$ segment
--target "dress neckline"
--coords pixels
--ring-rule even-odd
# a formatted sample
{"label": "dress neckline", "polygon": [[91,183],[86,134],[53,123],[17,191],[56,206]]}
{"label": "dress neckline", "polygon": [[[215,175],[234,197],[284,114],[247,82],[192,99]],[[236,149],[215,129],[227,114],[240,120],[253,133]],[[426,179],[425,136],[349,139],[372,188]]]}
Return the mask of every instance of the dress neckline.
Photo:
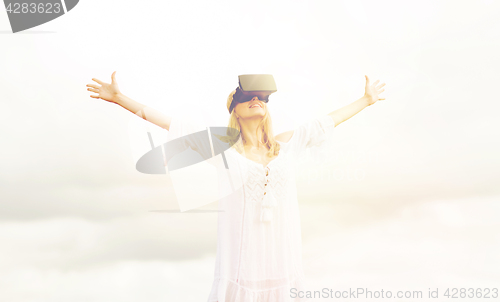
{"label": "dress neckline", "polygon": [[282,150],[279,151],[277,156],[272,160],[265,166],[260,163],[257,162],[252,160],[241,154],[236,150],[232,147],[230,147],[235,153],[244,159],[252,163],[252,164],[259,165],[257,166],[264,168],[262,169],[267,169],[270,165],[271,164],[277,160],[280,156],[282,152]]}

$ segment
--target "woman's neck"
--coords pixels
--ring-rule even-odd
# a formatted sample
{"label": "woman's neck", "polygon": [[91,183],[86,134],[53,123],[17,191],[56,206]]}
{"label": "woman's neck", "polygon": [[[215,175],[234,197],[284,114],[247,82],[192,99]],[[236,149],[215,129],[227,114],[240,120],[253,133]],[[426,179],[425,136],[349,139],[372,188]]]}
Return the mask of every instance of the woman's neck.
{"label": "woman's neck", "polygon": [[244,146],[247,147],[247,146],[252,147],[259,148],[265,144],[261,144],[262,138],[262,131],[258,128],[261,119],[245,119],[247,120],[240,121],[240,125],[242,134],[244,139]]}

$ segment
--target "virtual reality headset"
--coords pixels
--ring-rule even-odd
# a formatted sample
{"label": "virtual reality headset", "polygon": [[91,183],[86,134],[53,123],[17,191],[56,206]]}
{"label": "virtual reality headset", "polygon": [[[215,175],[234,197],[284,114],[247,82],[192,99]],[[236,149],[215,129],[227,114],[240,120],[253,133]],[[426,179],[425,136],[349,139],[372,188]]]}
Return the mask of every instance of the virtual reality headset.
{"label": "virtual reality headset", "polygon": [[252,100],[256,95],[262,102],[263,100],[266,104],[269,100],[269,95],[277,91],[276,84],[273,76],[269,74],[249,74],[245,75],[239,75],[239,85],[236,90],[236,92],[233,96],[233,100],[231,104],[229,110],[230,114],[234,108],[238,103],[243,103]]}

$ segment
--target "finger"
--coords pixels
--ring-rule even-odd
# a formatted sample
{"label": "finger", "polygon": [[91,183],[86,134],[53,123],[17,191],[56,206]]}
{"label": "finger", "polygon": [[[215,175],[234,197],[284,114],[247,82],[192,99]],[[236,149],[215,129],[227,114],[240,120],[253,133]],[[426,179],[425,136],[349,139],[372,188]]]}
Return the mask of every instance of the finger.
{"label": "finger", "polygon": [[386,90],[383,89],[378,92],[380,93],[384,91]]}
{"label": "finger", "polygon": [[379,83],[379,80],[375,81],[372,85],[377,85],[375,84]]}
{"label": "finger", "polygon": [[379,98],[379,100],[385,100],[385,98]]}
{"label": "finger", "polygon": [[88,84],[85,86],[90,87],[92,87],[97,89],[98,87],[99,89],[99,86],[92,84]]}
{"label": "finger", "polygon": [[95,98],[99,98],[99,96],[90,95],[90,97]]}
{"label": "finger", "polygon": [[96,89],[92,88],[88,88],[87,90],[97,93],[100,92]]}
{"label": "finger", "polygon": [[93,78],[91,79],[98,83],[102,85],[103,83],[103,82],[97,79]]}
{"label": "finger", "polygon": [[115,76],[116,72],[115,70],[112,75],[112,82],[115,82],[116,80]]}
{"label": "finger", "polygon": [[375,88],[379,89],[384,86],[385,86],[385,83],[379,85]]}

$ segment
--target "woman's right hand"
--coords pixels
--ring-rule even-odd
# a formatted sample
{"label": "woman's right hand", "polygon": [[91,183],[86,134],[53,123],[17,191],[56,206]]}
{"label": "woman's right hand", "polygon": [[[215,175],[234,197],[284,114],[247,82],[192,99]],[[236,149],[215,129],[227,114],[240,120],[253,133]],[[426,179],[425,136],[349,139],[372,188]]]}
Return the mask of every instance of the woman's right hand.
{"label": "woman's right hand", "polygon": [[115,78],[116,71],[114,71],[111,77],[112,81],[111,84],[106,83],[94,78],[91,79],[101,85],[101,86],[93,84],[87,84],[86,86],[91,88],[86,89],[99,94],[96,96],[91,94],[90,97],[99,99],[100,98],[109,102],[117,103],[117,96],[122,93],[119,90],[118,85]]}

